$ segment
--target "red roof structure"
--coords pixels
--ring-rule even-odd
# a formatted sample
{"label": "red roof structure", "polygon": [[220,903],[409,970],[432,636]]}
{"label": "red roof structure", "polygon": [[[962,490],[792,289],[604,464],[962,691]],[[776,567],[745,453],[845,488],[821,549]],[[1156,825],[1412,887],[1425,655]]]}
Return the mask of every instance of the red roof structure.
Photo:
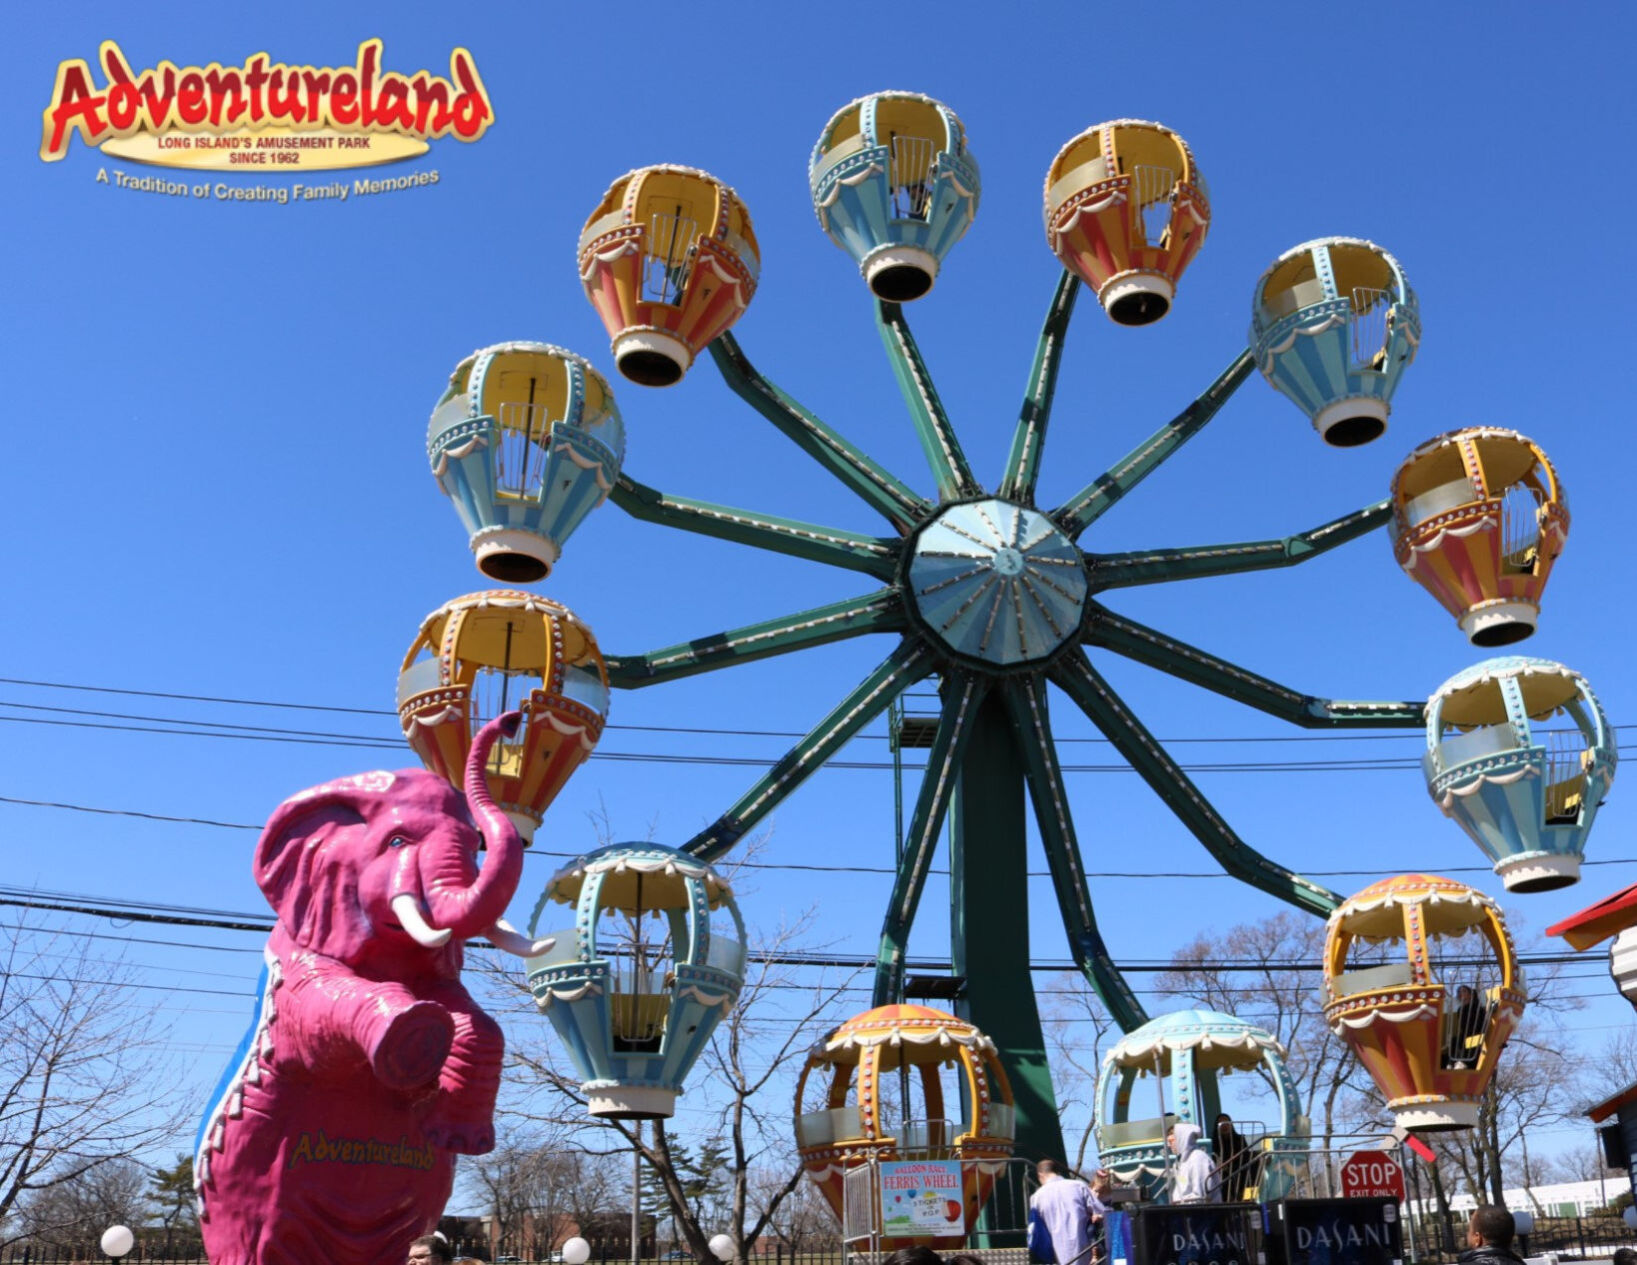
{"label": "red roof structure", "polygon": [[1621,932],[1637,925],[1637,883],[1588,907],[1548,928],[1548,934],[1564,937],[1575,950],[1583,950]]}

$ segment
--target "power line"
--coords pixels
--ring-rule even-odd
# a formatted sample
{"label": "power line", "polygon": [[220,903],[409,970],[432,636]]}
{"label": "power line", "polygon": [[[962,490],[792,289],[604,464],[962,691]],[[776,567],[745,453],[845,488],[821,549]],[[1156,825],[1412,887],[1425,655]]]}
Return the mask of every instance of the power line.
{"label": "power line", "polygon": [[[271,931],[273,916],[223,912],[214,917],[202,917],[199,910],[158,905],[136,910],[105,898],[58,893],[41,893],[52,899],[40,900],[24,889],[0,888],[0,905],[113,919],[239,931]],[[1320,964],[1290,960],[1221,959],[1193,962],[1153,959],[1131,959],[1114,964],[1125,973],[1153,973],[1191,969],[1228,972],[1318,973]],[[875,959],[864,955],[794,951],[762,953],[751,951],[746,960],[761,964],[862,969],[875,966]],[[1517,961],[1520,966],[1572,964],[1588,960],[1575,952],[1568,950],[1519,955]],[[1077,973],[1080,968],[1070,961],[1031,962],[1029,970],[1041,973]],[[949,961],[922,960],[906,962],[908,972],[949,971]],[[493,948],[485,942],[472,941],[471,947]]]}
{"label": "power line", "polygon": [[[213,722],[41,707],[0,701],[0,705],[125,720],[151,721],[151,724],[114,724],[103,721],[54,719],[49,717],[0,715],[0,722],[116,732],[139,733],[403,752],[403,742],[371,736],[248,726],[229,726]],[[1277,773],[1392,772],[1420,770],[1420,760],[1408,757],[1273,761],[1230,761],[1183,764],[1178,767],[1188,773]],[[784,757],[701,755],[655,752],[598,751],[587,756],[590,761],[773,769]],[[889,761],[831,760],[822,767],[832,770],[891,772],[896,767]],[[1062,773],[1135,773],[1128,763],[1060,765]],[[903,764],[905,772],[924,771],[924,764]]]}
{"label": "power line", "polygon": [[[239,698],[189,693],[0,677],[0,684],[75,692],[95,693],[236,706],[397,718],[397,713],[391,709]],[[1234,737],[1178,737],[1158,739],[1167,744],[1231,744],[1384,741],[1422,741],[1422,735],[1413,731],[1394,733],[1314,733]],[[689,726],[610,724],[607,730],[740,737],[770,737],[796,739],[806,736],[800,731],[788,731]],[[1109,745],[1107,738],[1078,736],[1061,738],[1059,742]],[[889,735],[882,733],[859,734],[866,740],[885,741]],[[1637,724],[1609,726],[1612,731],[1637,730]],[[185,724],[210,724],[206,722],[181,721]],[[5,704],[20,707],[25,704]]]}
{"label": "power line", "polygon": [[[255,832],[262,830],[260,825],[77,804],[0,795],[0,803],[170,823]],[[881,875],[896,875],[897,870],[890,866],[818,864],[797,862],[764,862],[745,861],[736,863],[738,868],[771,871]],[[1226,880],[1234,877],[1222,871],[1173,872],[1159,871],[1086,871],[1087,877],[1101,879]],[[1401,866],[1364,870],[1331,870],[1305,871],[1309,877],[1326,878],[1375,877],[1415,871],[1419,866]],[[572,859],[584,853],[532,848],[525,851],[525,857]],[[1637,858],[1595,858],[1582,861],[1582,867],[1637,864]],[[1443,874],[1490,874],[1492,866],[1438,867]],[[1028,871],[1029,878],[1050,878],[1050,871]],[[932,874],[947,875],[947,870],[933,870]]]}

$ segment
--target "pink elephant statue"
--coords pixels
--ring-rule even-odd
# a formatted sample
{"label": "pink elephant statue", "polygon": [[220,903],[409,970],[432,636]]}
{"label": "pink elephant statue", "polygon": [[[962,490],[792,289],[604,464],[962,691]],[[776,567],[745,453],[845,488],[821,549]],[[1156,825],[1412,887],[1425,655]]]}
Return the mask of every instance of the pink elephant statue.
{"label": "pink elephant statue", "polygon": [[411,1240],[434,1229],[451,1190],[456,1154],[485,1154],[494,1147],[493,1113],[504,1053],[502,1031],[460,984],[464,940],[486,935],[502,948],[525,956],[549,949],[551,941],[531,942],[501,920],[521,877],[523,841],[489,795],[482,770],[495,741],[517,731],[517,712],[487,724],[470,747],[464,797],[440,777],[420,769],[359,774],[304,791],[280,805],[255,847],[254,878],[279,916],[268,941],[257,1017],[204,1114],[193,1168],[205,1246],[213,1265],[400,1265]]}

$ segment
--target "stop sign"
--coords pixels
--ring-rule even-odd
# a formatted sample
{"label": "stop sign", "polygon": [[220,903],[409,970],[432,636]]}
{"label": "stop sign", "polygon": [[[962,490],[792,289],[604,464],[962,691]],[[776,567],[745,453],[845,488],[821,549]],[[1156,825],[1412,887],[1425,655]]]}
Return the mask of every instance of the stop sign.
{"label": "stop sign", "polygon": [[1402,1169],[1397,1160],[1385,1151],[1366,1150],[1354,1153],[1341,1166],[1339,1175],[1340,1193],[1343,1198],[1376,1197],[1389,1197],[1399,1200],[1405,1199],[1405,1187]]}

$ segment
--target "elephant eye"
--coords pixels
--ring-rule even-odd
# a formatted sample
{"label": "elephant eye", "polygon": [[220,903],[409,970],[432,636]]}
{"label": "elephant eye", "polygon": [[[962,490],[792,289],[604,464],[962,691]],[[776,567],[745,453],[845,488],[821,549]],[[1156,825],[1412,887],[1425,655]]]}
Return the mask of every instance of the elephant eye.
{"label": "elephant eye", "polygon": [[408,841],[401,836],[395,836],[389,840],[389,847],[394,848],[401,848],[408,845]]}

